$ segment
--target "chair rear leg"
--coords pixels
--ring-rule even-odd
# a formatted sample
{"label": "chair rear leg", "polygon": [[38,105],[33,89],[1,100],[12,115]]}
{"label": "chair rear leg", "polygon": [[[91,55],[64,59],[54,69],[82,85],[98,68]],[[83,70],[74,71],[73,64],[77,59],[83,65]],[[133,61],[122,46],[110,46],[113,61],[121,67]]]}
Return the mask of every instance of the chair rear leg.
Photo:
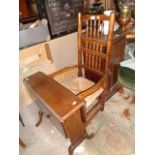
{"label": "chair rear leg", "polygon": [[105,92],[102,92],[104,93],[100,95],[99,100],[100,107],[101,111],[104,111],[105,100],[107,92],[106,90]]}

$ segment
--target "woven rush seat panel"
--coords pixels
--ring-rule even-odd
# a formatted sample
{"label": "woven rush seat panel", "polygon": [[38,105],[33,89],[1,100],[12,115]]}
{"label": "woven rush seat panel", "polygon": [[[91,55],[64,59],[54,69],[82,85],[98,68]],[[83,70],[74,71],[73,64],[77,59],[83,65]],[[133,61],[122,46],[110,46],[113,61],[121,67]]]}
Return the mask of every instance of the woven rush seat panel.
{"label": "woven rush seat panel", "polygon": [[[71,70],[62,74],[58,75],[59,76],[54,77],[55,80],[69,90],[76,95],[77,95],[82,92],[86,90],[95,85],[95,83],[94,82],[90,80],[85,78],[86,77],[78,77],[77,75],[78,69],[74,69],[72,70]],[[89,111],[89,110],[97,101],[97,97],[102,93],[103,89],[102,87],[95,92],[85,98],[86,104],[86,110]]]}

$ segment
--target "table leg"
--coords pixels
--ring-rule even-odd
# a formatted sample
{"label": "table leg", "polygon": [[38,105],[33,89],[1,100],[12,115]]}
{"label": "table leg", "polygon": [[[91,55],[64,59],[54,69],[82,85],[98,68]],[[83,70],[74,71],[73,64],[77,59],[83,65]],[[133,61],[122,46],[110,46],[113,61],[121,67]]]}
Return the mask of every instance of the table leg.
{"label": "table leg", "polygon": [[44,113],[40,110],[39,109],[38,116],[39,114],[39,119],[36,124],[35,126],[37,127],[41,124],[43,116]]}
{"label": "table leg", "polygon": [[50,118],[52,116],[49,114],[45,116],[48,118]]}
{"label": "table leg", "polygon": [[19,139],[19,143],[24,149],[26,146],[26,145],[20,137]]}
{"label": "table leg", "polygon": [[23,126],[24,128],[25,126],[25,125],[20,114],[19,115],[19,119],[20,121]]}
{"label": "table leg", "polygon": [[90,139],[94,137],[94,133],[88,134],[86,130],[82,138],[74,144],[71,144],[68,149],[69,155],[73,155],[73,153],[75,149],[83,140],[87,138],[88,139]]}

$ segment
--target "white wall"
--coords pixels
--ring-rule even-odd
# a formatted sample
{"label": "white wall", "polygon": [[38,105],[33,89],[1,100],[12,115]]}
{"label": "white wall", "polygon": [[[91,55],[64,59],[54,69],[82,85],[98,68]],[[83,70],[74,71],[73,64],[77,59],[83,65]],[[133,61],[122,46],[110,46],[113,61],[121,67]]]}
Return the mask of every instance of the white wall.
{"label": "white wall", "polygon": [[73,65],[77,63],[77,53],[78,49],[77,44],[77,32],[71,34],[55,39],[54,39],[50,41],[49,42],[49,46],[51,50],[54,62],[55,62],[56,68],[56,69],[60,69],[70,65]]}

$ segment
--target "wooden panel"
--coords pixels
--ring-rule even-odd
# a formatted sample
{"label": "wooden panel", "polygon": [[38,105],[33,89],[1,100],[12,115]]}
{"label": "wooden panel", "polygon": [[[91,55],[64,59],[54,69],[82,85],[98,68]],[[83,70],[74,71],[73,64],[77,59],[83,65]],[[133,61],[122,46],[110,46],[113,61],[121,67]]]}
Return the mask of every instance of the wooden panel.
{"label": "wooden panel", "polygon": [[83,121],[82,121],[80,109],[78,110],[73,114],[66,120],[64,126],[65,124],[65,128],[67,132],[68,136],[69,137],[71,142],[73,145],[77,143],[77,141],[78,141],[83,137],[85,129],[85,125]]}
{"label": "wooden panel", "polygon": [[[56,127],[65,137],[70,139],[72,145],[76,145],[83,137],[84,139],[84,134],[86,133],[85,129],[86,125],[84,121],[82,120],[81,111],[83,107],[84,109],[84,104],[72,93],[54,80],[48,77],[44,74],[40,72],[37,73],[25,79],[24,81],[26,84],[40,101],[41,101],[40,108],[43,112],[49,115],[51,115],[50,119],[51,119],[53,123]],[[77,104],[72,104],[75,103]]]}
{"label": "wooden panel", "polygon": [[109,79],[109,83],[108,88],[109,86],[109,93],[106,99],[108,99],[119,90],[120,86],[119,82],[118,81],[118,77],[119,65],[120,67],[119,63],[123,60],[124,60],[125,44],[126,39],[125,38],[125,34],[122,34],[117,40],[113,42],[112,51],[110,62],[110,66]]}
{"label": "wooden panel", "polygon": [[98,74],[94,74],[94,72],[90,70],[86,69],[85,70],[85,74],[86,78],[91,80],[92,81],[96,83],[100,80],[102,76]]}
{"label": "wooden panel", "polygon": [[37,105],[38,105],[42,112],[44,112],[44,114],[49,115],[50,115],[50,118],[49,118],[57,129],[59,130],[61,134],[67,138],[68,137],[66,131],[64,129],[64,121],[60,122],[50,110],[51,109],[47,109],[49,108],[41,102],[39,101],[37,101]]}
{"label": "wooden panel", "polygon": [[114,43],[112,47],[112,52],[110,62],[110,71],[112,72],[111,81],[110,87],[112,87],[117,83],[118,79],[117,76],[118,78],[119,63],[124,60],[125,44],[126,39],[125,41],[125,35],[124,35],[118,40],[116,40],[118,41]]}
{"label": "wooden panel", "polygon": [[125,34],[123,34],[117,41],[113,43],[112,48],[112,52],[110,60],[111,64],[116,63],[114,64],[118,64],[121,60],[122,61],[124,57],[125,47],[126,39],[125,38]]}

